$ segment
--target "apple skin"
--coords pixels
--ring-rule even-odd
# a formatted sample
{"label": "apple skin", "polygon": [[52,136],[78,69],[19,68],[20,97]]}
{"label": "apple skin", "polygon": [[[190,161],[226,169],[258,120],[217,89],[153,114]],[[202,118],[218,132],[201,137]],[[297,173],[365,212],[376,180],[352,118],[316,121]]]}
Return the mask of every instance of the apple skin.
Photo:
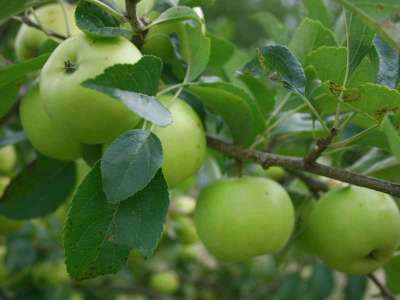
{"label": "apple skin", "polygon": [[75,160],[82,156],[82,145],[55,124],[44,110],[43,99],[40,95],[39,89],[36,87],[31,89],[28,93],[22,100],[20,107],[20,117],[23,128],[28,138],[36,150],[37,149],[42,154],[55,159],[62,160]]}
{"label": "apple skin", "polygon": [[[28,59],[37,56],[41,47],[49,38],[46,34],[39,30],[23,24],[18,31],[15,42],[15,47],[17,58],[20,60]],[[44,28],[62,35],[67,35],[67,30],[63,10],[60,4],[48,4],[50,5],[45,5],[35,10],[37,16]],[[79,29],[76,25],[74,16],[75,6],[65,4],[67,18],[70,25],[70,30],[72,35],[78,33]],[[32,15],[29,19],[35,20]]]}
{"label": "apple skin", "polygon": [[195,243],[198,241],[198,237],[195,226],[194,227],[193,221],[190,217],[184,216],[179,216],[175,218],[176,232],[179,240],[182,244],[186,245],[190,245]]}
{"label": "apple skin", "polygon": [[172,294],[176,292],[179,287],[179,278],[177,274],[175,272],[171,271],[163,271],[165,272],[161,272],[153,274],[150,280],[150,284],[151,288],[160,293],[165,294]]}
{"label": "apple skin", "polygon": [[0,172],[4,174],[8,174],[12,173],[16,165],[17,161],[17,155],[14,146],[10,145],[8,145],[1,148],[0,149]]}
{"label": "apple skin", "polygon": [[201,121],[193,109],[187,103],[180,99],[174,100],[169,96],[160,97],[160,102],[164,104],[170,111],[172,115],[173,123],[165,127],[155,127],[153,130],[160,140],[163,148],[163,155],[164,159],[162,169],[167,182],[170,188],[174,187],[196,173],[203,163],[206,156],[207,146],[205,132]]}
{"label": "apple skin", "polygon": [[[52,54],[43,68],[41,73],[40,88],[46,111],[57,125],[66,130],[77,140],[85,144],[102,144],[112,141],[122,133],[135,127],[141,119],[127,108],[123,103],[104,94],[81,86],[82,82],[102,74],[105,69],[116,64],[135,64],[142,56],[138,49],[129,41],[125,38],[97,39],[79,33],[60,44]],[[63,65],[68,62],[72,63],[77,69],[68,71]]]}
{"label": "apple skin", "polygon": [[312,243],[314,250],[323,261],[333,268],[343,272],[358,275],[364,275],[374,271],[386,263],[392,256],[400,243],[400,214],[397,205],[389,195],[360,187],[350,186],[331,191],[323,196],[312,211],[308,221],[307,231],[308,241]]}
{"label": "apple skin", "polygon": [[282,187],[276,182],[266,178],[243,177],[241,178],[223,179],[210,184],[201,192],[197,203],[194,220],[200,239],[214,256],[223,261],[243,261],[255,256],[276,253],[288,242],[294,227],[294,209],[290,197]]}

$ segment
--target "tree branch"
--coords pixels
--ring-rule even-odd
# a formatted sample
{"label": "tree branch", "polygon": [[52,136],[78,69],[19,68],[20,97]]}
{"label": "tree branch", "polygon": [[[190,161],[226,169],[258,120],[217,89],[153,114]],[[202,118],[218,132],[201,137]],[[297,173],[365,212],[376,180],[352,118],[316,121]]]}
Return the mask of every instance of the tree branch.
{"label": "tree branch", "polygon": [[306,164],[313,164],[322,154],[328,147],[336,136],[338,132],[335,128],[332,128],[329,135],[325,138],[320,139],[318,140],[315,148],[304,160]]}
{"label": "tree branch", "polygon": [[319,175],[337,180],[343,182],[383,192],[395,196],[400,197],[400,184],[370,177],[342,169],[323,165],[318,163],[309,164],[305,162],[303,158],[278,155],[249,149],[234,145],[209,137],[208,138],[208,146],[226,155],[236,159],[244,159],[251,160],[261,165],[265,168],[272,166],[279,166],[286,168],[302,171]]}
{"label": "tree branch", "polygon": [[390,293],[390,292],[378,279],[373,273],[372,273],[368,275],[368,278],[377,286],[381,293],[384,298],[388,300],[396,300],[396,297]]}
{"label": "tree branch", "polygon": [[67,36],[54,32],[50,30],[47,30],[40,25],[34,22],[24,15],[25,16],[17,17],[12,18],[16,20],[17,20],[26,25],[37,29],[45,33],[47,36],[56,38],[62,40],[64,40],[68,38]]}

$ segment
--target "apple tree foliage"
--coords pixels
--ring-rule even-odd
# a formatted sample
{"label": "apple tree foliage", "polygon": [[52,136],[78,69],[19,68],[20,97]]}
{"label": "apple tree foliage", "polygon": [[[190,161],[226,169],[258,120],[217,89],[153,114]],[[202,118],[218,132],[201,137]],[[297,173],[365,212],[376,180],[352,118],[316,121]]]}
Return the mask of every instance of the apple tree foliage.
{"label": "apple tree foliage", "polygon": [[[1,146],[14,145],[18,152],[18,162],[8,176],[12,178],[0,202],[0,217],[24,222],[22,227],[6,238],[7,250],[5,265],[10,274],[23,277],[24,267],[33,265],[54,250],[54,256],[65,256],[66,270],[74,280],[91,279],[125,270],[126,264],[140,268],[147,263],[137,257],[147,258],[149,263],[158,251],[170,259],[163,249],[163,230],[171,240],[169,207],[175,207],[170,198],[186,190],[185,184],[170,191],[162,171],[163,151],[159,138],[148,129],[153,126],[166,126],[172,123],[171,113],[156,97],[173,92],[191,105],[201,118],[209,137],[238,146],[243,152],[257,150],[280,155],[285,159],[270,159],[262,167],[279,166],[287,168],[287,174],[278,179],[291,196],[297,211],[297,223],[301,222],[301,208],[321,192],[313,180],[330,188],[340,181],[375,189],[400,197],[400,60],[400,2],[396,0],[337,0],[333,1],[305,0],[285,11],[296,22],[296,26],[279,15],[281,1],[271,1],[269,9],[250,10],[251,3],[235,4],[231,1],[191,0],[159,0],[147,15],[140,17],[132,15],[133,4],[121,7],[113,0],[81,0],[76,2],[75,21],[80,30],[94,38],[107,39],[122,37],[129,39],[140,49],[145,48],[147,34],[154,28],[179,23],[179,32],[173,32],[163,40],[162,51],[173,55],[167,59],[147,53],[135,64],[118,64],[110,67],[96,77],[83,81],[82,87],[106,94],[143,118],[144,124],[122,134],[104,150],[91,146],[83,156],[92,168],[82,176],[78,162],[58,161],[36,153],[27,140],[20,124],[16,107],[29,86],[34,84],[42,67],[61,40],[50,36],[35,58],[16,60],[10,45],[15,37],[16,20],[27,22],[26,13],[49,1],[35,0],[0,0],[0,121],[2,125]],[[215,266],[200,254],[200,260],[216,273],[204,279],[204,285],[220,285],[216,290],[229,299],[246,295],[252,299],[262,299],[263,295],[272,295],[270,299],[326,299],[338,289],[345,299],[363,299],[367,289],[367,277],[346,275],[346,284],[339,287],[333,270],[295,249],[299,226],[287,246],[272,258],[238,266]],[[259,174],[263,171],[236,153],[230,153],[210,144],[209,155],[189,188],[196,191],[225,174]],[[400,266],[398,253],[384,268],[387,287],[392,294],[400,294]],[[221,11],[213,8],[229,6],[235,20],[225,23]],[[290,161],[311,158],[295,171]],[[65,224],[53,220],[66,207]],[[43,229],[51,222],[56,222],[54,233]],[[319,157],[328,168],[313,166]],[[179,295],[184,299],[191,293],[182,288]],[[230,276],[239,282],[224,282],[222,278]],[[24,299],[25,286],[15,299]],[[304,266],[308,267],[308,276],[302,276]],[[199,13],[200,6],[206,14],[205,20]],[[12,286],[13,282],[3,281],[0,269],[0,281]],[[258,279],[246,284],[247,276]],[[231,26],[237,20],[237,29]],[[294,262],[295,268],[286,267]]]}

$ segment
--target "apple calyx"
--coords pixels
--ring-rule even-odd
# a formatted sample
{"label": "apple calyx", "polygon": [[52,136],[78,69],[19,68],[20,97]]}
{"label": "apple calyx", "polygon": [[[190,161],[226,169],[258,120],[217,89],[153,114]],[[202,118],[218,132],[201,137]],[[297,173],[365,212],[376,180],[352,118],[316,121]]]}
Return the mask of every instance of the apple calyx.
{"label": "apple calyx", "polygon": [[76,70],[77,72],[78,66],[78,65],[69,60],[68,60],[64,62],[64,67],[65,71],[67,74],[71,74],[75,72]]}

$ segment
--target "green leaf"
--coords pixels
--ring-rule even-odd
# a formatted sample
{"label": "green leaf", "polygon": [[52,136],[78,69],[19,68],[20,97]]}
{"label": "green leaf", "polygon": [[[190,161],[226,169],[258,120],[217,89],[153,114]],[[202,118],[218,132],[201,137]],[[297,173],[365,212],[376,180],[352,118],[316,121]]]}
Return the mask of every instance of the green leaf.
{"label": "green leaf", "polygon": [[392,153],[398,160],[400,163],[400,135],[397,128],[394,125],[391,120],[389,116],[385,116],[383,120],[381,125],[382,129],[386,136]]}
{"label": "green leaf", "polygon": [[379,69],[378,74],[377,83],[384,85],[390,88],[396,88],[397,83],[399,78],[400,70],[399,65],[400,67],[400,57],[399,52],[384,41],[381,38],[377,37],[374,40],[374,44],[377,50],[378,55],[379,59]]}
{"label": "green leaf", "polygon": [[306,83],[306,79],[303,67],[299,61],[287,47],[280,45],[273,45],[262,48],[257,55],[255,59],[245,66],[244,71],[245,72],[268,74],[268,71],[275,71],[279,73],[281,77],[281,80],[286,88],[293,91],[304,95]]}
{"label": "green leaf", "polygon": [[157,174],[149,185],[143,190],[127,200],[118,204],[109,204],[102,189],[102,184],[100,164],[98,162],[77,190],[73,200],[66,224],[64,244],[65,250],[67,269],[72,277],[79,280],[88,279],[107,274],[116,273],[125,265],[130,249],[137,249],[147,257],[153,254],[161,235],[166,216],[169,203],[169,196],[166,182],[161,172]]}
{"label": "green leaf", "polygon": [[95,36],[104,37],[115,37],[122,36],[126,38],[130,39],[133,33],[123,28],[120,28],[120,22],[115,18],[97,5],[89,2],[84,1],[80,1],[76,9],[75,13],[76,23],[79,28],[84,32]]}
{"label": "green leaf", "polygon": [[289,45],[289,48],[298,59],[303,62],[309,52],[322,46],[337,46],[337,43],[335,39],[334,33],[330,30],[323,26],[321,22],[305,18],[302,22],[297,28],[295,32]]}
{"label": "green leaf", "polygon": [[367,278],[364,276],[347,276],[347,283],[345,287],[344,292],[345,300],[363,300],[367,290]]}
{"label": "green leaf", "polygon": [[209,38],[203,34],[200,26],[193,27],[192,25],[188,24],[184,24],[184,30],[186,42],[182,44],[186,45],[186,49],[182,49],[185,54],[185,61],[187,65],[188,79],[190,80],[194,80],[201,75],[203,71],[207,68],[209,61],[210,57],[210,53],[211,43]]}
{"label": "green leaf", "polygon": [[1,97],[0,106],[0,118],[2,118],[9,112],[16,102],[17,100],[18,90],[19,90],[16,83],[11,83],[4,86],[0,87],[0,93]]}
{"label": "green leaf", "polygon": [[377,84],[369,83],[365,83],[367,84],[362,84],[359,88],[354,90],[354,97],[346,101],[350,106],[356,108],[361,111],[367,114],[370,118],[380,122],[387,114],[392,112],[396,113],[396,117],[398,120],[398,112],[400,108],[400,92]]}
{"label": "green leaf", "polygon": [[0,15],[0,21],[9,18],[22,12],[30,7],[39,5],[40,4],[46,2],[46,0],[11,0],[13,1],[7,0],[0,0],[0,8],[1,6]]}
{"label": "green leaf", "polygon": [[20,80],[30,73],[41,69],[46,62],[50,54],[46,53],[35,58],[23,61],[19,63],[7,66],[1,69],[0,70],[0,87],[16,82],[18,80]]}
{"label": "green leaf", "polygon": [[163,159],[162,154],[162,148],[161,143],[157,137],[149,131],[141,130],[132,130],[123,134],[114,141],[109,147],[103,157],[101,163],[103,186],[104,191],[107,196],[107,200],[111,203],[118,203],[125,200],[145,188],[154,177],[161,167]]}
{"label": "green leaf", "polygon": [[65,162],[53,160],[45,157],[39,156],[39,158],[20,173],[11,183],[6,189],[5,193],[1,199],[0,206],[0,214],[10,218],[19,219],[23,220],[43,217],[55,211],[59,206],[65,202],[72,192],[75,186],[76,176],[75,164],[72,162]]}
{"label": "green leaf", "polygon": [[346,13],[346,17],[349,35],[348,40],[348,51],[349,55],[348,59],[349,71],[349,76],[353,73],[361,62],[371,49],[374,36],[375,36],[375,32],[368,27],[358,16],[351,13]]}
{"label": "green leaf", "polygon": [[397,0],[384,0],[376,1],[354,0],[338,0],[345,8],[361,18],[365,24],[367,24],[370,28],[378,33],[378,35],[394,47],[400,50],[400,36],[396,32],[396,27],[394,23],[390,21],[390,18],[400,11],[400,2]]}
{"label": "green leaf", "polygon": [[213,34],[207,32],[207,36],[210,40],[210,51],[209,66],[214,67],[220,67],[226,64],[233,55],[235,50],[235,46],[230,42]]}
{"label": "green leaf", "polygon": [[289,31],[286,25],[283,24],[276,16],[271,13],[266,11],[262,11],[257,13],[252,16],[252,19],[256,21],[264,30],[267,34],[269,38],[280,44],[286,44],[289,39]]}
{"label": "green leaf", "polygon": [[327,299],[331,295],[334,290],[335,282],[333,272],[332,270],[323,264],[317,263],[314,267],[314,269],[308,283],[307,292],[310,300],[314,300]]}
{"label": "green leaf", "polygon": [[391,292],[395,294],[400,294],[400,255],[397,255],[392,258],[384,267],[386,280],[386,285]]}
{"label": "green leaf", "polygon": [[180,0],[178,5],[191,7],[196,7],[209,6],[214,4],[216,0]]}
{"label": "green leaf", "polygon": [[197,14],[192,8],[184,6],[175,6],[170,8],[165,11],[146,28],[149,28],[155,25],[167,22],[179,21],[188,20],[199,20],[199,16]]}
{"label": "green leaf", "polygon": [[240,144],[247,145],[252,143],[258,133],[262,132],[265,127],[261,111],[254,99],[250,96],[242,89],[232,84],[220,82],[214,83],[205,83],[190,87],[192,93],[199,97],[200,100],[213,111],[222,117],[231,131],[234,141]]}
{"label": "green leaf", "polygon": [[89,79],[81,84],[85,87],[90,88],[106,94],[116,99],[121,101],[131,110],[150,122],[160,126],[167,126],[173,121],[170,113],[154,96],[157,91],[161,73],[162,64],[160,59],[153,56],[143,56],[140,61],[133,65],[127,64],[123,65],[119,64],[107,68],[104,73],[93,79]]}
{"label": "green leaf", "polygon": [[314,66],[317,73],[319,79],[324,82],[327,81],[333,81],[339,84],[342,84],[344,80],[346,72],[346,56],[347,58],[346,48],[342,47],[328,47],[324,46],[315,50],[308,55],[305,61],[305,66]]}
{"label": "green leaf", "polygon": [[333,21],[333,17],[331,13],[327,7],[324,1],[325,0],[303,0],[303,2],[307,10],[309,18],[315,20],[320,21],[325,27],[330,28],[331,28]]}
{"label": "green leaf", "polygon": [[239,78],[244,82],[246,86],[253,96],[256,101],[257,101],[260,108],[264,116],[266,116],[273,111],[276,101],[276,92],[265,83],[261,80],[255,77],[250,74],[242,74]]}

